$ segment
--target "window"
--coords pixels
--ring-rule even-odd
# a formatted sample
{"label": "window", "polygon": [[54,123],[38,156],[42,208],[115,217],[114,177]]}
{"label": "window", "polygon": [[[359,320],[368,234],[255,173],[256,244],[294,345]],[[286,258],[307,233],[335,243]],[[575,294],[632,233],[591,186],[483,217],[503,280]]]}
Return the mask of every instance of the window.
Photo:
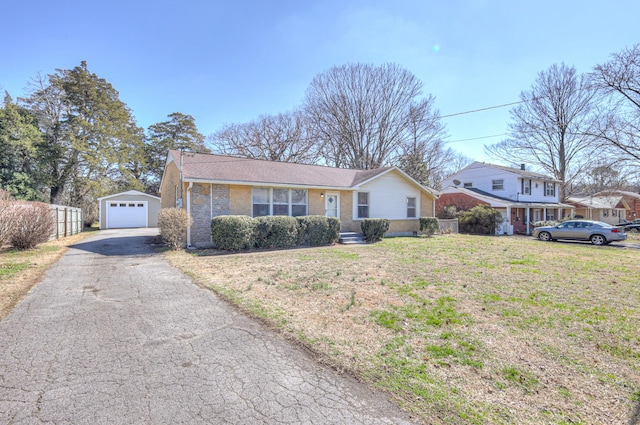
{"label": "window", "polygon": [[120,203],[119,206],[122,207],[126,207],[127,204],[125,203]]}
{"label": "window", "polygon": [[272,215],[299,216],[307,215],[307,190],[301,189],[263,188],[253,188],[252,205],[253,216],[255,217]]}
{"label": "window", "polygon": [[523,179],[522,182],[522,188],[521,193],[523,194],[530,195],[531,193],[531,180],[525,179]]}
{"label": "window", "polygon": [[289,189],[273,189],[273,215],[284,215],[289,216]]}
{"label": "window", "polygon": [[463,185],[464,188],[469,188],[473,187],[472,182],[465,182]]}
{"label": "window", "polygon": [[555,183],[551,182],[546,182],[545,185],[545,196],[555,196]]}
{"label": "window", "polygon": [[497,180],[492,180],[492,189],[495,190],[503,190],[504,188],[504,179],[495,179]]}
{"label": "window", "polygon": [[554,221],[555,219],[555,211],[553,210],[547,210],[546,216],[546,220],[549,221]]}
{"label": "window", "polygon": [[416,216],[416,198],[414,197],[408,197],[407,200],[407,217],[410,218],[415,218]]}
{"label": "window", "polygon": [[369,216],[369,193],[367,192],[358,192],[357,196],[358,198],[358,218],[368,218]]}
{"label": "window", "polygon": [[110,203],[110,207],[116,207],[119,205],[116,203]]}
{"label": "window", "polygon": [[307,190],[301,190],[291,189],[291,215],[295,217],[298,216],[307,216]]}
{"label": "window", "polygon": [[129,207],[133,207],[137,206],[133,203],[128,204]]}
{"label": "window", "polygon": [[270,215],[270,189],[266,188],[254,188],[253,191],[252,203],[253,205],[253,215],[254,217]]}
{"label": "window", "polygon": [[144,207],[144,204],[139,203],[138,205],[137,203],[137,207]]}

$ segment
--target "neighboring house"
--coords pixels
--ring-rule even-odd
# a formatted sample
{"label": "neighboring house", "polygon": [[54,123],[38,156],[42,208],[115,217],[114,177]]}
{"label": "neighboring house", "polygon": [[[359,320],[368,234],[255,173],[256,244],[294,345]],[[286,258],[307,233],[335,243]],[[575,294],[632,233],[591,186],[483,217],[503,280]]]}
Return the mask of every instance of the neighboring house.
{"label": "neighboring house", "polygon": [[152,195],[133,190],[125,192],[119,193],[104,197],[98,199],[99,205],[99,221],[100,229],[123,228],[148,227],[158,227],[158,218],[160,210],[160,198]]}
{"label": "neighboring house", "polygon": [[640,219],[640,193],[618,190],[608,190],[594,194],[600,196],[613,196],[620,195],[624,201],[628,206],[626,213],[627,220],[631,221],[635,219]]}
{"label": "neighboring house", "polygon": [[573,216],[573,206],[559,202],[559,193],[562,182],[542,174],[527,171],[523,164],[519,169],[480,162],[474,162],[449,178],[442,182],[443,189],[436,203],[438,214],[448,206],[455,206],[459,210],[466,210],[481,204],[490,206],[500,211],[505,221],[502,228],[498,233],[511,235],[515,233],[530,234],[533,229],[530,223],[538,221],[555,220]]}
{"label": "neighboring house", "polygon": [[625,212],[631,208],[622,195],[613,195],[597,196],[571,196],[565,201],[575,207],[575,215],[582,218],[604,222],[615,225],[626,221],[627,213]]}
{"label": "neighboring house", "polygon": [[210,222],[212,217],[220,215],[246,215],[250,216],[283,215],[295,216],[322,215],[337,217],[341,220],[341,231],[360,232],[363,218],[386,218],[391,220],[389,234],[400,234],[413,233],[419,231],[419,217],[434,217],[437,192],[421,185],[397,167],[387,167],[371,170],[340,169],[322,166],[268,161],[207,154],[183,153],[172,149],[168,155],[160,188],[162,208],[175,207],[184,208],[193,219],[193,225],[187,229],[187,244],[202,247],[211,245]]}

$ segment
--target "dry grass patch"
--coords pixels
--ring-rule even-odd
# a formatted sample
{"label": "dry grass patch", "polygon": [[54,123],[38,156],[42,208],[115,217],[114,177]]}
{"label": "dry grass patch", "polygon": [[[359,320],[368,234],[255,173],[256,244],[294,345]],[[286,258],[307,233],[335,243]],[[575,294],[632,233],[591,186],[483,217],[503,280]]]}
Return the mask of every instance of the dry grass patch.
{"label": "dry grass patch", "polygon": [[220,255],[217,251],[167,253],[167,258],[198,281],[312,349],[335,366],[350,371],[375,386],[391,392],[398,403],[429,423],[564,424],[629,423],[640,404],[640,296],[638,251],[611,246],[597,247],[580,243],[545,243],[522,237],[484,237],[449,235],[431,238],[397,238],[366,246],[343,246]]}
{"label": "dry grass patch", "polygon": [[68,246],[73,245],[93,233],[89,232],[48,242],[40,245],[35,249],[20,251],[7,248],[0,250],[0,320],[7,316],[19,301],[27,295],[33,286],[37,284],[48,267],[57,261],[66,251]]}

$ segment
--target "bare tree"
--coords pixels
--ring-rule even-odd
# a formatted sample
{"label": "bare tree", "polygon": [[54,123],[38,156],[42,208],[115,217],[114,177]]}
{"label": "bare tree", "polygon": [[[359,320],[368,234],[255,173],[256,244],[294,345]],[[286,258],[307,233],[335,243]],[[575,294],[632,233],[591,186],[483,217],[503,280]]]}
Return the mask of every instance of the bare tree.
{"label": "bare tree", "polygon": [[530,90],[520,94],[522,103],[510,110],[509,139],[485,148],[485,152],[492,157],[510,163],[528,163],[564,182],[560,192],[561,200],[568,196],[573,182],[588,166],[595,147],[595,138],[591,133],[595,97],[595,93],[586,77],[578,75],[574,67],[554,64],[547,70],[539,73]]}
{"label": "bare tree", "polygon": [[293,112],[274,115],[262,116],[256,120],[248,123],[228,125],[216,133],[208,136],[208,142],[213,152],[221,154],[274,161],[302,163],[316,163],[318,158],[316,138],[311,135],[309,127],[305,123],[305,116],[297,110]]}
{"label": "bare tree", "polygon": [[425,185],[438,188],[440,183],[446,176],[448,168],[457,154],[454,150],[446,146],[444,139],[447,135],[445,127],[438,117],[440,112],[434,108],[435,99],[432,95],[410,106],[407,115],[405,134],[399,144],[394,163],[417,181]]}
{"label": "bare tree", "polygon": [[589,76],[594,85],[608,96],[605,110],[600,116],[596,130],[593,134],[599,137],[623,153],[631,160],[640,161],[640,44],[636,44],[632,48],[626,49],[619,53],[613,54],[610,61],[601,65],[597,65]]}
{"label": "bare tree", "polygon": [[305,110],[322,146],[322,155],[325,163],[336,167],[366,169],[376,168],[389,163],[397,151],[405,140],[409,123],[409,109],[415,103],[422,90],[422,84],[412,73],[394,64],[386,64],[379,66],[363,64],[349,64],[332,68],[313,79],[306,93]]}

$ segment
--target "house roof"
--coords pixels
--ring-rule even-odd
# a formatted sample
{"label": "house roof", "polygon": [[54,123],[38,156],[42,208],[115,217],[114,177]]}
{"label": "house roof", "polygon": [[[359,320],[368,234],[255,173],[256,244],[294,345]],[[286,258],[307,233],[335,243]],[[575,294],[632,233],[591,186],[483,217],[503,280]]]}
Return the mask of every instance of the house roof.
{"label": "house roof", "polygon": [[156,196],[145,193],[135,190],[129,190],[131,191],[127,191],[114,194],[98,198],[98,202],[104,199],[108,199],[116,197],[125,195],[126,196],[139,196],[152,198],[158,200],[160,200],[160,198]]}
{"label": "house roof", "polygon": [[640,199],[640,193],[633,192],[629,191],[617,190],[605,190],[594,194],[597,196],[604,196],[618,194],[624,196],[626,196]]}
{"label": "house roof", "polygon": [[491,193],[475,188],[465,188],[454,186],[449,186],[441,191],[441,194],[454,193],[460,193],[488,202],[493,206],[525,208],[544,208],[548,207],[559,208],[568,208],[573,209],[575,206],[562,203],[550,202],[523,202],[504,197],[497,196]]}
{"label": "house roof", "polygon": [[589,208],[598,209],[625,209],[629,207],[622,196],[572,196],[567,198],[567,202]]}
{"label": "house roof", "polygon": [[499,165],[476,161],[471,164],[460,171],[473,168],[477,168],[481,166],[489,167],[509,172],[516,174],[521,177],[526,178],[539,180],[550,181],[561,183],[561,181],[540,173],[530,171],[519,168],[510,167]]}
{"label": "house roof", "polygon": [[[435,190],[424,187],[396,167],[385,167],[369,170],[343,169],[324,166],[271,161],[209,154],[191,153],[183,153],[182,158],[182,164],[183,176],[185,180],[226,182],[230,183],[245,184],[294,185],[302,186],[336,188],[352,188],[367,182],[392,170],[396,170],[428,193],[435,194]],[[167,161],[174,161],[179,167],[180,163],[181,152],[176,150],[170,150]]]}

